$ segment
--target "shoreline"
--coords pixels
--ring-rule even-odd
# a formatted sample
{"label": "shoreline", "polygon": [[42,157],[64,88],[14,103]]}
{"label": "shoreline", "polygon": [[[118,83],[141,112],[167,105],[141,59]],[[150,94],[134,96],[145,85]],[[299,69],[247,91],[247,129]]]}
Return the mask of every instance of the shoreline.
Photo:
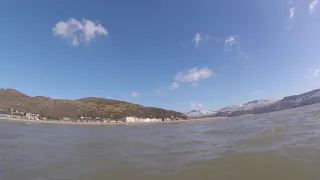
{"label": "shoreline", "polygon": [[209,118],[191,119],[182,120],[170,121],[161,121],[157,122],[139,123],[131,123],[125,122],[121,123],[117,122],[111,123],[112,122],[104,123],[93,123],[95,122],[89,123],[91,122],[86,123],[82,122],[72,122],[54,121],[50,121],[34,120],[22,119],[12,118],[0,117],[0,121],[9,121],[13,122],[24,123],[29,124],[27,123],[34,124],[47,124],[66,125],[79,125],[102,126],[110,126],[129,125],[143,125],[162,124],[172,124],[177,123],[192,122],[196,122],[211,121],[219,119],[223,119],[225,117],[213,118]]}

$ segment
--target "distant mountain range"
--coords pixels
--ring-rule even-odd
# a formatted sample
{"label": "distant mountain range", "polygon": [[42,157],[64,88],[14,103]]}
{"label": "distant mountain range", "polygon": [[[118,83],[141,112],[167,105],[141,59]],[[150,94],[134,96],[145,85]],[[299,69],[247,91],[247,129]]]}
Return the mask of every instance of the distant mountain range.
{"label": "distant mountain range", "polygon": [[257,114],[283,110],[318,103],[320,103],[320,89],[316,89],[299,95],[289,96],[283,98],[279,100],[270,100],[264,99],[251,101],[241,105],[233,105],[222,108],[216,111],[194,110],[183,114],[179,112],[153,107],[147,107],[122,101],[93,97],[89,97],[75,100],[53,99],[48,97],[38,96],[32,97],[22,93],[14,89],[0,89],[0,111],[5,111],[12,107],[16,110],[26,112],[38,113],[46,117],[58,118],[65,117],[76,118],[80,116],[103,117],[112,117],[119,118],[128,116],[147,117],[154,117],[165,118],[173,116],[177,118],[187,118],[222,117],[229,117],[250,114]]}
{"label": "distant mountain range", "polygon": [[20,112],[28,112],[40,114],[43,117],[49,117],[53,119],[60,119],[63,117],[67,117],[75,119],[81,116],[94,117],[109,117],[120,118],[130,116],[134,116],[144,118],[149,117],[164,118],[168,118],[172,116],[176,118],[181,118],[186,119],[187,117],[182,113],[174,111],[153,107],[147,107],[122,101],[101,98],[91,97],[84,98],[75,100],[57,99],[53,99],[48,97],[38,96],[32,97],[22,93],[14,89],[0,89],[0,111],[7,111],[11,108]]}
{"label": "distant mountain range", "polygon": [[200,110],[192,110],[192,111],[185,113],[184,114],[189,117],[192,118],[199,118],[211,115],[216,113],[216,111],[212,111]]}
{"label": "distant mountain range", "polygon": [[184,114],[190,118],[194,118],[215,117],[228,117],[244,115],[249,114],[256,114],[272,112],[282,110],[313,104],[320,103],[320,89],[316,89],[299,95],[288,96],[283,98],[279,100],[268,100],[266,99],[250,101],[250,102],[240,105],[233,105],[225,107],[216,111],[193,110]]}

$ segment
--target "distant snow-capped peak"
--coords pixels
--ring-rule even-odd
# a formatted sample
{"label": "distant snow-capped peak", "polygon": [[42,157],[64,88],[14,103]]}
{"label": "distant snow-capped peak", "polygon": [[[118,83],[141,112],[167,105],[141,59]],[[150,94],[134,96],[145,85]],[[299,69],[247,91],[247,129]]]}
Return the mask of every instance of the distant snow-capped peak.
{"label": "distant snow-capped peak", "polygon": [[260,108],[268,106],[275,103],[280,100],[276,100],[260,99],[262,100],[257,100],[251,101],[247,103],[240,105],[233,105],[225,107],[219,110],[220,112],[233,111],[250,110],[257,108]]}
{"label": "distant snow-capped peak", "polygon": [[216,113],[217,112],[213,111],[208,110],[210,111],[204,110],[192,110],[186,113],[183,113],[189,117],[201,117],[209,115]]}

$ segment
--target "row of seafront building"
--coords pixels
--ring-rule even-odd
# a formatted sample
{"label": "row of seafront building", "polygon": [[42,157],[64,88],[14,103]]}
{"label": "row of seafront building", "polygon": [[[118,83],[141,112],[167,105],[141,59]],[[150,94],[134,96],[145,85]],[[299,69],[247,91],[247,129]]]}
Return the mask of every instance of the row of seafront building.
{"label": "row of seafront building", "polygon": [[[126,117],[118,119],[104,118],[98,117],[92,118],[94,117],[85,117],[81,116],[76,120],[72,120],[72,119],[68,117],[64,117],[58,120],[60,121],[69,122],[90,123],[148,123],[165,121],[169,121],[180,120],[180,119],[174,117],[168,118],[146,118],[130,117]],[[40,114],[28,112],[27,113],[23,112],[20,112],[11,108],[9,113],[0,113],[0,117],[5,118],[25,119],[28,120],[36,120],[49,121],[54,119],[43,117],[42,118]]]}
{"label": "row of seafront building", "polygon": [[[100,123],[148,123],[166,121],[172,121],[177,120],[179,119],[165,118],[158,119],[156,118],[143,118],[131,117],[127,117],[119,119],[99,118],[100,119],[92,118],[81,118],[77,120],[71,120],[73,119],[67,117],[63,117],[60,121],[69,122],[76,121],[74,122],[85,123],[93,123],[91,122]],[[51,120],[43,117],[41,118],[39,114],[33,113],[27,113],[24,115],[20,115],[4,114],[0,114],[0,117],[7,118],[23,119],[30,120],[36,120],[49,121]]]}
{"label": "row of seafront building", "polygon": [[7,118],[23,119],[32,120],[40,120],[39,114],[29,113],[24,114],[26,115],[20,115],[4,114],[0,114],[0,117]]}
{"label": "row of seafront building", "polygon": [[[40,120],[40,114],[28,112],[27,113],[25,112],[15,110],[12,108],[10,108],[9,113],[0,113],[0,117],[7,118],[25,119],[30,120]],[[0,109],[0,112],[4,110]]]}
{"label": "row of seafront building", "polygon": [[144,118],[130,117],[126,117],[125,120],[128,123],[145,123],[154,122],[167,121],[171,121],[174,119],[170,118],[160,118],[162,119],[154,118]]}
{"label": "row of seafront building", "polygon": [[136,117],[132,116],[134,117],[126,117],[118,119],[102,118],[98,117],[94,118],[90,117],[81,117],[76,121],[78,122],[82,122],[86,123],[90,122],[103,123],[150,123],[154,122],[169,121],[179,120],[181,119],[172,118],[174,117],[168,118],[140,118]]}

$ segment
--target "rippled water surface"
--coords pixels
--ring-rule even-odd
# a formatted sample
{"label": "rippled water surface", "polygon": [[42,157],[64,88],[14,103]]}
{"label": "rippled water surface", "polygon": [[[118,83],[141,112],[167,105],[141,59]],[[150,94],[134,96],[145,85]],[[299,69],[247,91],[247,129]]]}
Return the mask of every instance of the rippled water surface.
{"label": "rippled water surface", "polygon": [[295,109],[273,113],[199,122],[172,124],[161,124],[134,126],[79,126],[17,123],[8,121],[0,121],[0,180],[85,180],[126,179],[135,180],[146,179],[189,180],[193,179],[250,180],[283,179],[297,180],[320,179],[320,105],[313,105]]}

